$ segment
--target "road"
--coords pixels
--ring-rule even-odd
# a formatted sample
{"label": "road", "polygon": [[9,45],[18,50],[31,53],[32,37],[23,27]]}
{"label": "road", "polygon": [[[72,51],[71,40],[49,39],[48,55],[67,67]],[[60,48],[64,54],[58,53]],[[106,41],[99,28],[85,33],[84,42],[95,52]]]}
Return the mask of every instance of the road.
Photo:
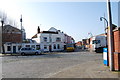
{"label": "road", "polygon": [[64,70],[72,67],[83,63],[87,63],[89,61],[100,60],[101,62],[102,58],[102,54],[98,54],[87,52],[69,52],[71,53],[65,52],[61,52],[59,53],[51,53],[43,55],[38,55],[22,56],[6,56],[2,57],[2,77],[5,78],[48,78],[57,73],[61,71],[62,70]]}

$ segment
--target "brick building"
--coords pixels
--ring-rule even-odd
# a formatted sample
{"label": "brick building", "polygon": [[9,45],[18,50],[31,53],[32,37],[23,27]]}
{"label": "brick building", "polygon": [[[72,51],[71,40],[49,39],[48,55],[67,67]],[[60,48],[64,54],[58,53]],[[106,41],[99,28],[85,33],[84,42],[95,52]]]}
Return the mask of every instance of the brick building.
{"label": "brick building", "polygon": [[113,32],[113,36],[114,44],[113,42],[114,46],[114,56],[113,54],[114,59],[113,57],[114,61],[113,59],[114,65],[114,70],[119,70],[120,72],[120,27],[116,28]]}
{"label": "brick building", "polygon": [[13,46],[12,44],[18,44],[22,42],[22,35],[21,30],[17,28],[10,25],[4,25],[2,29],[2,50],[1,48],[2,52],[1,50],[2,53],[6,53],[6,51],[10,51],[9,52],[13,50],[13,52],[16,52],[16,46],[15,45]]}
{"label": "brick building", "polygon": [[[113,30],[113,69],[116,71],[120,71],[120,27],[117,27],[117,28]],[[109,50],[108,51],[108,66],[110,66],[110,57],[109,59],[110,55]],[[108,47],[109,49],[109,44]]]}
{"label": "brick building", "polygon": [[20,31],[18,28],[10,26],[11,25],[5,25],[2,29],[2,43],[10,42],[15,43],[21,43],[22,41],[21,29]]}

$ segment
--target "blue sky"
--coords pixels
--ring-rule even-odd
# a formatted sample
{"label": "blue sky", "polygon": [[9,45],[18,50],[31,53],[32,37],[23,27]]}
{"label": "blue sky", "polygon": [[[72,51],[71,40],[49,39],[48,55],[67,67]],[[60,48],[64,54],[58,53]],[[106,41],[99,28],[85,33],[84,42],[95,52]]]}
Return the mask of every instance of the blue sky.
{"label": "blue sky", "polygon": [[[27,1],[28,2],[19,2],[15,3],[13,7],[11,8],[16,8],[12,10],[12,11],[17,14],[14,18],[19,22],[19,20],[21,13],[23,17],[23,25],[25,29],[27,34],[27,38],[31,38],[32,36],[32,35],[36,34],[37,25],[38,26],[40,26],[41,31],[46,30],[47,30],[51,27],[55,27],[55,28],[64,32],[65,33],[66,33],[74,38],[76,42],[79,41],[84,38],[88,38],[89,37],[88,33],[90,32],[94,35],[95,35],[99,34],[104,33],[104,21],[100,21],[100,17],[105,15],[104,14],[104,12],[107,19],[107,9],[106,2],[36,2],[36,1],[31,2]],[[112,15],[113,23],[117,25],[118,25],[118,12],[117,2],[112,2]],[[8,11],[7,13],[9,13]],[[11,12],[10,14],[12,14]],[[41,27],[40,25],[41,23]]]}

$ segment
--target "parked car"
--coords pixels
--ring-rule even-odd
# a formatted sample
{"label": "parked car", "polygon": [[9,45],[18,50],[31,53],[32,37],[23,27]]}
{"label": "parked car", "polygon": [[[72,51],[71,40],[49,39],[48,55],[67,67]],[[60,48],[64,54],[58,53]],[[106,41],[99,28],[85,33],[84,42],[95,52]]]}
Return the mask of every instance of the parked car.
{"label": "parked car", "polygon": [[21,55],[32,54],[37,54],[35,55],[40,54],[41,54],[41,51],[39,50],[35,50],[34,48],[24,47],[20,49],[20,53]]}

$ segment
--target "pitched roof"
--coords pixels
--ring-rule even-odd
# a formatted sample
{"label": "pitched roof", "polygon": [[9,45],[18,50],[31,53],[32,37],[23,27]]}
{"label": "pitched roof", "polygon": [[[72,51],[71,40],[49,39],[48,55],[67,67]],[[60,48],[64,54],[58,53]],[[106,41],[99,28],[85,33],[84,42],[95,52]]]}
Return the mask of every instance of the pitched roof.
{"label": "pitched roof", "polygon": [[57,32],[58,30],[56,28],[52,27],[47,31]]}
{"label": "pitched roof", "polygon": [[14,32],[21,32],[21,30],[17,28],[10,25],[5,25],[5,27],[4,25],[2,29],[3,33]]}

